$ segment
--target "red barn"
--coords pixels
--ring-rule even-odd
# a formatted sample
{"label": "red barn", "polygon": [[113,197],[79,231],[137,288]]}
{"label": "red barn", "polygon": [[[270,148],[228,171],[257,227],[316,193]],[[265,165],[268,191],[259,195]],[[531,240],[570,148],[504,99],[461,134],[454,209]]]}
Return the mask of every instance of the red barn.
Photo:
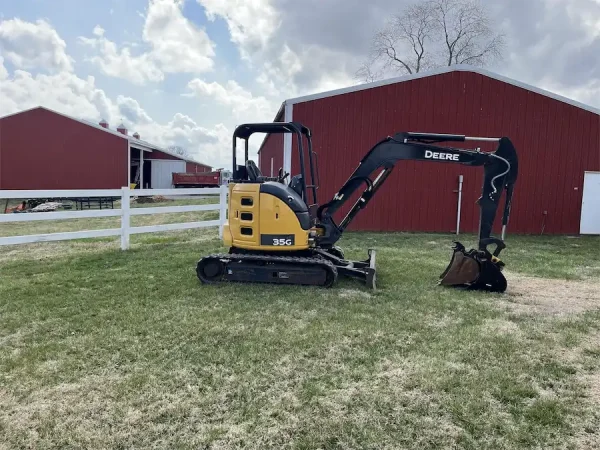
{"label": "red barn", "polygon": [[[309,127],[313,133],[314,150],[318,154],[320,178],[319,203],[327,202],[344,183],[363,157],[380,139],[401,131],[444,133],[486,137],[508,136],[514,143],[520,157],[519,177],[517,181],[508,231],[519,233],[575,234],[581,232],[600,234],[600,202],[583,199],[597,199],[600,194],[590,191],[600,186],[600,110],[526,84],[471,66],[455,66],[440,70],[360,85],[284,101],[275,121],[297,121]],[[395,231],[455,232],[457,225],[459,175],[464,178],[460,219],[460,232],[477,232],[479,211],[476,201],[481,191],[483,171],[481,167],[469,167],[439,162],[400,161],[386,182],[365,210],[358,214],[350,228],[356,230]],[[259,165],[264,174],[276,173],[280,167],[293,174],[300,170],[295,140],[269,134],[259,150]],[[463,148],[479,147],[485,151],[494,150],[492,143],[467,144]],[[584,183],[588,191],[584,197]]]}
{"label": "red barn", "polygon": [[125,126],[120,125],[113,131],[105,121],[97,123],[76,119],[43,107],[38,107],[0,118],[0,189],[109,189],[120,188],[131,183],[148,188],[171,188],[171,177],[173,172],[201,172],[213,170],[210,166],[181,156],[143,140],[137,132],[130,136]]}

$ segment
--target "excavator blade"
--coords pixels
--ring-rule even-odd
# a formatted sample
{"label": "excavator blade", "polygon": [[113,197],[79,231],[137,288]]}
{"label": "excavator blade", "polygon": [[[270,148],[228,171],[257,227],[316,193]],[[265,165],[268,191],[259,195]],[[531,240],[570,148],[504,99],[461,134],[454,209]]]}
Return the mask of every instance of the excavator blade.
{"label": "excavator blade", "polygon": [[465,247],[460,242],[455,242],[454,249],[450,263],[445,270],[440,276],[439,284],[445,286],[462,287],[474,290],[482,290],[492,292],[504,292],[507,286],[507,282],[502,272],[503,263],[492,256],[488,254],[483,254],[475,250],[466,251]]}

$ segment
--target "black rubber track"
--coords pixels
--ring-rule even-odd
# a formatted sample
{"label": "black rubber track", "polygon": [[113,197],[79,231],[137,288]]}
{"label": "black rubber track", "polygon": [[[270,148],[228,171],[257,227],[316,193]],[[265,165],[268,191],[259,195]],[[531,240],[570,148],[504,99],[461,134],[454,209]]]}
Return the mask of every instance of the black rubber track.
{"label": "black rubber track", "polygon": [[[291,283],[274,279],[268,281],[258,280],[254,277],[248,276],[248,278],[240,280],[238,273],[236,281],[228,278],[227,268],[231,267],[235,264],[241,262],[245,264],[255,264],[254,269],[260,271],[271,272],[270,266],[278,264],[285,265],[289,267],[298,268],[305,267],[313,271],[319,267],[323,269],[325,277],[325,282],[320,285],[327,288],[334,285],[338,277],[338,271],[334,264],[327,260],[321,257],[302,257],[267,255],[258,255],[246,254],[229,253],[225,254],[218,254],[208,255],[200,259],[197,264],[196,270],[198,278],[202,283],[209,284],[213,284],[227,282],[231,281],[236,282],[259,283],[278,284],[285,284],[290,285]],[[304,282],[294,283],[301,285],[315,285],[308,279]],[[215,270],[215,265],[220,265],[220,270]]]}

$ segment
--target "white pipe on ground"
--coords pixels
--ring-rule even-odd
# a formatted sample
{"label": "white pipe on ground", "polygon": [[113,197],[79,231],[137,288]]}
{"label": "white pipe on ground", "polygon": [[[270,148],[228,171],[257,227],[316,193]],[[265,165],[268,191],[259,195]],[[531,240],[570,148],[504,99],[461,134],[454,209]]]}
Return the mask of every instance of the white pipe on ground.
{"label": "white pipe on ground", "polygon": [[459,235],[460,229],[461,209],[462,197],[463,175],[459,175],[458,199],[457,212],[456,231],[456,235]]}

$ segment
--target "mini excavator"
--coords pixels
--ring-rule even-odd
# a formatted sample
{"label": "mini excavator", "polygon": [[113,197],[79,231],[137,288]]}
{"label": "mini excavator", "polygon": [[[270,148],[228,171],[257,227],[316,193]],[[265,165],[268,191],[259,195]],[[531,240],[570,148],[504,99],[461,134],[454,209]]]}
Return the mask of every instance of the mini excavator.
{"label": "mini excavator", "polygon": [[[413,160],[463,164],[469,166],[483,166],[484,174],[482,193],[478,201],[480,209],[480,222],[477,248],[469,250],[455,240],[450,263],[437,280],[439,285],[494,292],[504,292],[508,284],[502,272],[504,265],[498,256],[505,247],[504,239],[518,168],[518,160],[515,148],[509,138],[475,138],[461,135],[403,132],[385,138],[373,146],[337,193],[325,204],[319,205],[317,201],[318,178],[317,153],[313,151],[311,130],[297,122],[243,124],[235,128],[233,136],[233,176],[229,184],[228,216],[223,229],[223,240],[230,252],[202,257],[197,263],[196,270],[199,280],[206,284],[225,282],[268,283],[332,287],[340,275],[360,280],[374,290],[376,286],[375,251],[369,248],[367,260],[351,261],[344,258],[344,252],[336,244],[357,213],[364,208],[390,175],[396,163],[401,160]],[[255,133],[288,133],[297,139],[300,173],[287,180],[289,174],[280,169],[277,176],[265,177],[254,162],[248,158],[248,140]],[[439,145],[440,143],[483,141],[498,142],[494,153]],[[506,191],[501,238],[494,238],[491,234],[501,195]],[[364,190],[339,224],[334,221],[333,216],[363,184]],[[237,164],[237,139],[245,140],[245,164]],[[311,177],[308,181],[306,167],[307,159]],[[307,142],[306,153],[303,143],[304,138]],[[495,245],[493,252],[487,247]]]}

